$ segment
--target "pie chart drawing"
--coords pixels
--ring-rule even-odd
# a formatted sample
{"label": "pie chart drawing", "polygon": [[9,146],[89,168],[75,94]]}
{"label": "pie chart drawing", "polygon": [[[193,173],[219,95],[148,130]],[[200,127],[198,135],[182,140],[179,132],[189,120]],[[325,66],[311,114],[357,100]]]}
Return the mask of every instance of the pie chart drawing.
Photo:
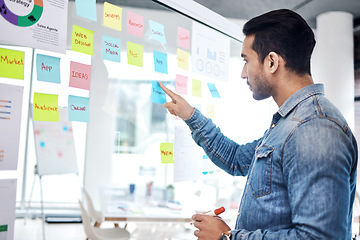
{"label": "pie chart drawing", "polygon": [[43,0],[34,0],[34,4],[32,10],[28,15],[22,16],[17,15],[10,10],[6,5],[4,1],[6,0],[0,0],[0,15],[6,20],[10,23],[16,26],[23,27],[28,27],[33,25],[41,18],[43,11]]}

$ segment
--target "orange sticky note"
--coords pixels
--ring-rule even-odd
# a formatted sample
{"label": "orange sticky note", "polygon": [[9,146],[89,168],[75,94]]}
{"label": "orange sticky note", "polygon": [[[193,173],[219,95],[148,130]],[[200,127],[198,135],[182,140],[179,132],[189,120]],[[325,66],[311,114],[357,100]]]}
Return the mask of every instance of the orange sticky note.
{"label": "orange sticky note", "polygon": [[188,70],[188,65],[189,57],[190,53],[178,48],[177,51],[177,59],[178,67],[184,69],[184,70]]}
{"label": "orange sticky note", "polygon": [[47,94],[39,93],[34,93],[33,110],[33,117],[34,121],[53,121],[58,122],[59,120],[58,99],[58,95]]}
{"label": "orange sticky note", "polygon": [[104,2],[104,26],[105,26],[121,31],[122,29],[122,8],[119,7],[115,5],[111,4],[107,2]]}
{"label": "orange sticky note", "polygon": [[74,51],[81,52],[86,54],[93,55],[93,37],[94,31],[74,25],[73,24],[72,43],[72,50]]}
{"label": "orange sticky note", "polygon": [[164,163],[174,163],[173,156],[173,143],[161,143],[160,146],[161,162]]}
{"label": "orange sticky note", "polygon": [[201,84],[202,85],[200,80],[192,79],[192,96],[201,97],[202,97],[202,88]]}
{"label": "orange sticky note", "polygon": [[135,44],[137,43],[127,42],[127,56],[128,64],[136,66],[143,67],[143,45]]}
{"label": "orange sticky note", "polygon": [[19,79],[23,80],[24,78],[24,61],[25,53],[21,51],[12,50],[10,49],[0,48],[0,77],[9,78]]}

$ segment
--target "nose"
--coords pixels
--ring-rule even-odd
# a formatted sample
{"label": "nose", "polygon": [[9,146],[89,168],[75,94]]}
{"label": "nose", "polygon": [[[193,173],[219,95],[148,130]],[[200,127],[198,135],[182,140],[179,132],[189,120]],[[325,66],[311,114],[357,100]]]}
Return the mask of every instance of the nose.
{"label": "nose", "polygon": [[246,79],[248,78],[247,73],[247,68],[246,63],[245,63],[242,70],[241,77],[241,78]]}

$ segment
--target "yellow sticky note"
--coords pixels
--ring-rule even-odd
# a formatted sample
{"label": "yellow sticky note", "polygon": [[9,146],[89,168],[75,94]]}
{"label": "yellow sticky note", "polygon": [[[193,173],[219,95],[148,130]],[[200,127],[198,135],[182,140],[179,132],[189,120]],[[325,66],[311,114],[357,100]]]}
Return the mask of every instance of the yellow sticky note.
{"label": "yellow sticky note", "polygon": [[74,51],[81,52],[86,54],[93,55],[93,39],[94,31],[74,25],[73,24],[72,41],[72,50]]}
{"label": "yellow sticky note", "polygon": [[213,121],[215,116],[215,112],[214,105],[212,104],[207,104],[206,107],[206,115],[207,117],[213,119]]}
{"label": "yellow sticky note", "polygon": [[143,45],[135,44],[137,43],[127,42],[127,56],[128,64],[134,65],[136,66],[143,67]]}
{"label": "yellow sticky note", "polygon": [[201,82],[200,80],[192,79],[192,96],[201,97],[202,97],[202,91]]}
{"label": "yellow sticky note", "polygon": [[111,4],[107,2],[104,2],[104,26],[105,26],[121,31],[122,29],[122,8],[119,7],[115,5]]}
{"label": "yellow sticky note", "polygon": [[173,156],[173,143],[161,143],[160,145],[160,149],[161,159],[162,163],[174,163]]}
{"label": "yellow sticky note", "polygon": [[33,117],[34,121],[53,121],[58,122],[59,120],[58,99],[58,95],[47,94],[39,93],[34,93],[33,110]]}
{"label": "yellow sticky note", "polygon": [[178,67],[184,69],[184,70],[188,70],[188,65],[190,53],[181,49],[178,48],[177,51],[177,59]]}
{"label": "yellow sticky note", "polygon": [[0,48],[0,77],[9,78],[19,79],[23,80],[24,78],[24,61],[25,53],[21,51],[12,50],[10,49]]}

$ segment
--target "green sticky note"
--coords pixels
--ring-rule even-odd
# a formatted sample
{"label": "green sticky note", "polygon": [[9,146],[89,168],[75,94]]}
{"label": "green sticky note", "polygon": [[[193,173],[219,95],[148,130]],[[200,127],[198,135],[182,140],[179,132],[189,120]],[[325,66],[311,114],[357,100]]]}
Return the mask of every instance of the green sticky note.
{"label": "green sticky note", "polygon": [[0,48],[0,77],[18,79],[24,80],[24,61],[25,53],[22,51],[11,50],[11,49]]}
{"label": "green sticky note", "polygon": [[135,44],[137,43],[127,42],[127,54],[128,64],[136,66],[143,67],[143,45]]}
{"label": "green sticky note", "polygon": [[93,55],[93,39],[94,31],[74,25],[73,24],[72,41],[72,50],[75,51],[91,55]]}
{"label": "green sticky note", "polygon": [[192,79],[192,96],[201,97],[202,95],[201,81],[200,80]]}
{"label": "green sticky note", "polygon": [[39,93],[34,93],[33,110],[33,117],[34,121],[53,121],[57,122],[59,121],[58,100],[58,95],[47,94]]}
{"label": "green sticky note", "polygon": [[7,232],[8,230],[8,225],[0,225],[0,232]]}
{"label": "green sticky note", "polygon": [[173,156],[173,143],[161,143],[160,146],[161,162],[164,163],[174,163]]}

